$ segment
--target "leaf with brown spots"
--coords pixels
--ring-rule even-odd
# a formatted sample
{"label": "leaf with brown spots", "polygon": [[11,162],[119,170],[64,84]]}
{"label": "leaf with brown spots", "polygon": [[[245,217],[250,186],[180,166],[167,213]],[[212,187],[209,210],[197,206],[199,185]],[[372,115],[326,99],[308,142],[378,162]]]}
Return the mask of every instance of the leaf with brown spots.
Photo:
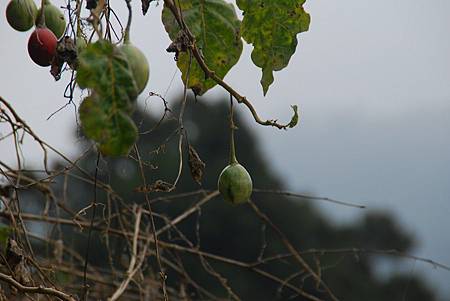
{"label": "leaf with brown spots", "polygon": [[[223,79],[230,69],[237,63],[242,52],[243,47],[240,32],[240,21],[237,17],[235,9],[233,5],[222,0],[182,0],[180,4],[184,20],[192,33],[195,37],[196,41],[196,46],[201,50],[204,59],[208,67],[219,77]],[[192,89],[196,95],[201,95],[216,85],[214,80],[205,78],[205,74],[197,62],[193,58],[190,70],[188,88]],[[162,18],[165,28],[173,42],[177,41],[180,29],[178,24],[169,9],[166,6],[163,10]],[[189,65],[190,57],[188,52],[180,52],[177,62],[178,67],[182,72],[182,79],[186,83],[187,72]]]}

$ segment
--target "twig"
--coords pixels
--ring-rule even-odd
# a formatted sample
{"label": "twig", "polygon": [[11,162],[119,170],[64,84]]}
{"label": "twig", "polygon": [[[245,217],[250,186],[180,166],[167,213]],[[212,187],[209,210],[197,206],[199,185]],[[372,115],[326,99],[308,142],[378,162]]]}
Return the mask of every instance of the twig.
{"label": "twig", "polygon": [[180,222],[185,219],[193,213],[197,211],[199,207],[205,204],[205,203],[219,195],[219,191],[214,191],[206,196],[202,199],[196,204],[189,209],[185,211],[181,214],[172,220],[170,221],[163,227],[157,231],[157,235],[161,235],[164,232]]}
{"label": "twig", "polygon": [[260,193],[265,193],[276,194],[294,197],[300,198],[308,200],[313,200],[324,201],[355,208],[364,209],[367,207],[364,205],[341,201],[326,197],[320,197],[301,194],[287,191],[278,190],[264,189],[259,189],[255,188],[254,187],[253,192]]}
{"label": "twig", "polygon": [[[153,238],[155,242],[155,249],[157,262],[160,272],[160,277],[162,289],[163,291],[164,301],[168,301],[168,296],[166,286],[166,279],[167,277],[163,270],[162,266],[159,252],[158,239],[156,228],[153,216],[153,213],[149,198],[147,193],[145,191],[144,195],[148,208],[151,224]],[[146,180],[143,165],[139,152],[137,145],[134,146],[135,151],[139,164],[140,171],[144,187],[147,187]]]}
{"label": "twig", "polygon": [[26,293],[30,293],[48,295],[56,297],[62,300],[71,301],[75,301],[77,300],[70,295],[58,290],[53,288],[49,288],[41,286],[25,286],[20,283],[17,281],[11,276],[6,274],[0,273],[0,280],[4,281],[11,285],[20,291]]}
{"label": "twig", "polygon": [[84,300],[87,300],[88,291],[87,280],[86,276],[88,264],[89,256],[90,246],[92,231],[96,214],[97,200],[97,181],[98,169],[100,157],[100,152],[98,152],[97,157],[95,170],[94,183],[94,197],[91,203],[92,207],[93,206],[91,219],[88,233],[88,237],[85,256],[84,270],[83,285],[84,291],[83,296]]}
{"label": "twig", "polygon": [[[107,301],[116,301],[123,293],[126,289],[129,283],[136,273],[140,268],[144,260],[140,260],[136,265],[138,253],[137,252],[138,239],[141,219],[142,212],[142,208],[138,207],[135,220],[135,228],[133,238],[132,252],[130,262],[128,269],[126,273],[127,277],[123,281],[114,293]],[[148,241],[142,252],[143,256],[141,254],[140,258],[143,259],[147,251]]]}
{"label": "twig", "polygon": [[259,210],[259,209],[250,199],[249,202],[250,205],[258,216],[266,222],[278,235],[283,243],[292,254],[293,256],[306,271],[323,287],[332,300],[337,301],[339,300],[333,293],[323,280],[319,277],[302,257],[292,244],[290,242],[283,232],[269,219],[269,217]]}
{"label": "twig", "polygon": [[181,176],[183,164],[183,158],[182,147],[184,135],[184,131],[185,131],[183,123],[183,118],[186,106],[187,98],[187,87],[189,80],[190,76],[190,72],[192,61],[192,54],[190,50],[189,53],[189,61],[186,78],[186,83],[184,84],[183,93],[183,98],[180,112],[178,121],[179,125],[179,139],[178,144],[179,162],[179,166],[177,176],[174,182],[169,190],[169,192],[174,190]]}

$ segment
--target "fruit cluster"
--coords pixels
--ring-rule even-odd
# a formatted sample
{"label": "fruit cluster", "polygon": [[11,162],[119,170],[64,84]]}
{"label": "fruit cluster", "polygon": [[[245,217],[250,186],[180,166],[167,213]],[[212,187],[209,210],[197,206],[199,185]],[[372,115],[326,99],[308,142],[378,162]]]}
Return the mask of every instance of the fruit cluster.
{"label": "fruit cluster", "polygon": [[44,67],[50,65],[55,54],[58,39],[64,35],[66,27],[66,23],[64,15],[60,9],[59,9],[48,0],[42,1],[42,7],[38,10],[36,5],[33,0],[11,0],[8,5],[6,11],[6,18],[11,27],[19,31],[27,31],[35,25],[35,29],[28,40],[28,50],[30,58],[37,64]]}
{"label": "fruit cluster", "polygon": [[[16,30],[24,32],[29,30],[35,25],[35,29],[28,40],[28,50],[30,58],[38,65],[43,67],[50,66],[57,52],[58,40],[62,38],[66,31],[66,21],[62,11],[48,0],[42,0],[40,9],[39,10],[33,0],[11,0],[7,6],[6,11],[6,17],[10,26]],[[149,75],[149,64],[143,53],[129,42],[128,28],[124,43],[120,48],[126,56],[128,60],[138,88],[138,94],[143,91],[148,81]],[[82,37],[78,27],[77,34],[77,51],[78,53],[87,46],[86,40]]]}

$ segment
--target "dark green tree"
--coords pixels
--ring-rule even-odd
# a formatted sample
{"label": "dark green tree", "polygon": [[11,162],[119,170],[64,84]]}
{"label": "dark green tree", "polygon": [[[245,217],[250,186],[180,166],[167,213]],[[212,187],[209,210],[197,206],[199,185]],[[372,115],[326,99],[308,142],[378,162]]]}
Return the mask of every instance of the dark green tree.
{"label": "dark green tree", "polygon": [[[243,266],[234,262],[255,263],[254,267],[287,282],[322,300],[331,300],[327,293],[320,289],[317,282],[290,254],[277,232],[258,215],[250,204],[231,206],[218,195],[172,229],[159,236],[159,240],[181,246],[180,250],[161,248],[168,287],[178,288],[183,284],[193,300],[212,299],[212,295],[227,298],[235,294],[243,300],[305,300],[291,289],[251,269],[251,265]],[[368,252],[351,250],[396,250],[400,252],[410,252],[414,246],[414,238],[395,222],[395,217],[386,212],[361,211],[361,219],[348,226],[337,226],[330,223],[325,215],[314,206],[312,200],[294,198],[275,193],[253,192],[252,201],[286,237],[312,267],[340,300],[397,300],[406,294],[408,300],[436,300],[433,291],[414,275],[400,274],[385,279],[377,273],[377,266],[385,257]],[[191,177],[185,150],[182,176],[175,190],[171,193],[153,192],[149,194],[156,214],[156,225],[158,230],[198,202],[208,191],[216,189],[218,175],[228,161],[228,102],[221,99],[217,105],[210,104],[207,98],[189,99],[184,117],[188,140],[206,164],[205,173],[200,187]],[[171,113],[162,125],[155,127],[159,121],[146,113],[139,109],[133,117],[141,133],[138,144],[148,186],[158,180],[170,182],[175,178],[178,165],[178,148],[177,121],[170,119]],[[139,165],[133,152],[130,158],[115,158],[101,157],[99,165],[98,180],[109,185],[122,198],[107,198],[106,190],[97,189],[97,202],[106,205],[97,207],[96,225],[104,230],[105,209],[118,215],[135,202],[146,208]],[[237,114],[236,142],[238,158],[251,173],[256,188],[282,191],[285,187],[283,177],[272,169],[269,159],[260,150],[264,147]],[[94,231],[89,251],[90,264],[119,281],[118,271],[126,270],[131,245],[121,235],[109,235],[104,231]],[[57,177],[54,186],[57,196],[66,195],[66,206],[69,211],[76,212],[89,206],[93,197],[93,184],[82,180],[82,175],[73,168],[69,175]],[[64,242],[83,255],[86,249],[86,228],[82,231],[76,227],[62,225]],[[92,150],[78,164],[94,175],[97,155]],[[146,259],[147,267],[145,271],[157,280],[158,268],[154,254]],[[196,250],[220,256],[220,261],[209,257],[199,258]],[[120,229],[119,220],[112,218],[108,227]],[[229,292],[217,277],[219,273],[226,281],[226,285],[233,293]],[[36,204],[36,195],[25,197],[31,203]],[[213,294],[209,295],[191,283],[195,283]],[[127,227],[132,221],[125,218],[121,221]],[[93,208],[87,208],[85,218],[90,216]],[[203,188],[204,193],[188,194]],[[53,239],[58,239],[57,231],[53,230]],[[263,263],[257,260],[276,257]],[[170,198],[188,192],[184,197]],[[44,253],[52,249],[41,248]],[[56,169],[65,168],[62,163]],[[190,253],[184,249],[194,249]]]}

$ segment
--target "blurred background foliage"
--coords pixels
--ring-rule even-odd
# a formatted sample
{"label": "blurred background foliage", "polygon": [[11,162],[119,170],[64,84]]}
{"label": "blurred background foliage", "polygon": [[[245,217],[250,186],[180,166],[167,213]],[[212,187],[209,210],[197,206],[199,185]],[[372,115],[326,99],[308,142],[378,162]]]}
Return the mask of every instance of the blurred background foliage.
{"label": "blurred background foliage", "polygon": [[[325,215],[316,208],[313,200],[293,198],[278,194],[253,192],[252,200],[284,233],[298,250],[354,248],[387,250],[392,249],[411,254],[415,245],[414,236],[396,222],[396,218],[387,212],[374,212],[369,209],[349,209],[360,210],[361,218],[356,222],[342,226],[333,225]],[[340,300],[371,301],[389,300],[432,301],[437,299],[432,289],[418,276],[411,273],[380,273],[380,265],[396,266],[402,259],[365,253],[343,252],[328,254],[319,252],[314,255],[308,253],[304,255],[312,267],[321,266],[321,276]],[[194,214],[178,225],[178,229],[194,244],[198,243],[202,251],[245,262],[256,262],[264,247],[264,257],[288,253],[275,232],[258,217],[249,204],[234,206],[226,204],[220,196],[203,205],[199,214]],[[185,152],[182,177],[174,194],[202,189],[216,190],[217,177],[228,160],[228,100],[214,101],[212,105],[203,97],[200,101],[189,99],[184,119],[189,141],[206,164],[206,168],[201,187],[191,178]],[[169,119],[157,126],[159,118],[153,117],[140,108],[133,116],[141,132],[152,131],[140,135],[138,145],[145,167],[147,182],[151,183],[159,179],[170,182],[175,179],[178,166],[177,133],[177,121]],[[264,155],[262,143],[256,139],[251,130],[240,118],[238,108],[235,117],[238,128],[236,132],[237,155],[239,162],[245,166],[252,176],[255,189],[285,190],[283,172],[275,172],[270,159]],[[288,289],[245,268],[208,259],[210,265],[228,279],[228,284],[242,300],[303,300]],[[142,184],[137,161],[130,158],[100,158],[98,179],[109,184],[125,200],[146,206],[143,194],[135,190]],[[120,237],[111,236],[107,239],[105,233],[95,232],[90,249],[90,264],[114,278],[114,269],[124,271],[128,263],[129,245]],[[89,205],[93,197],[93,185],[77,179],[77,171],[73,169],[70,177],[58,176],[53,186],[58,197],[66,201],[66,207],[75,212]],[[163,250],[161,256],[182,264],[190,277],[213,294],[226,298],[228,294],[215,277],[208,273],[197,255]],[[328,300],[326,294],[317,290],[315,281],[304,272],[296,274],[300,269],[297,262],[289,257],[263,264],[262,269],[283,279],[294,274],[291,283],[324,300]],[[204,194],[160,201],[154,204],[154,212],[172,219],[197,202]],[[69,245],[81,255],[85,254],[87,229],[61,225],[62,237],[65,245]],[[22,207],[25,212],[42,212],[45,201],[42,195],[34,191],[22,191]],[[163,262],[167,276],[168,285],[176,288],[187,281],[180,274]],[[32,229],[43,236],[48,235],[54,239],[60,238],[55,226],[49,227],[33,221]],[[97,153],[89,152],[79,162],[80,166],[94,174]],[[176,231],[171,230],[160,236],[161,240],[188,246]],[[54,251],[38,240],[33,240],[40,255],[51,257]],[[148,257],[148,272],[159,278],[155,257]],[[191,287],[186,286],[192,300],[209,299]],[[107,204],[105,192],[99,189],[97,202]],[[120,211],[120,204],[116,203],[110,205],[113,213]],[[151,200],[168,194],[150,193]],[[164,219],[156,218],[158,228],[165,224]],[[65,163],[56,163],[55,169],[64,169]],[[99,206],[98,214],[105,214],[106,207]],[[64,280],[69,274],[59,273],[57,277]],[[49,214],[55,214],[55,207],[51,206]],[[108,244],[112,257],[106,256]],[[91,211],[87,210],[86,218],[90,217]],[[59,216],[70,216],[61,211]],[[298,192],[303,188],[299,182]],[[288,148],[288,144],[279,147]]]}

